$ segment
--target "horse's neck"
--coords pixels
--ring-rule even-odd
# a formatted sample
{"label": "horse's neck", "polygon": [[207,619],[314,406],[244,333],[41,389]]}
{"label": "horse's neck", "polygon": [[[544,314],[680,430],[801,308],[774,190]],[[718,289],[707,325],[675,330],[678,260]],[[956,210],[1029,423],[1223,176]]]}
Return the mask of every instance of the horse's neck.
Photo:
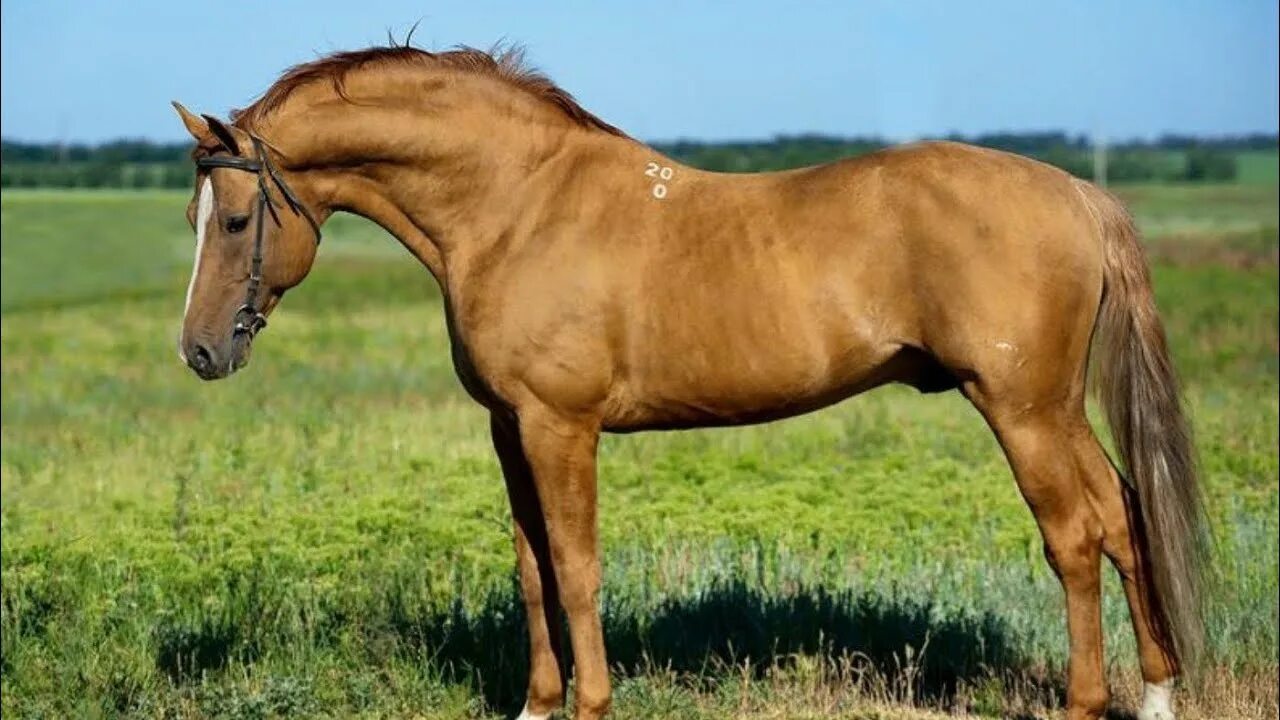
{"label": "horse's neck", "polygon": [[[306,159],[300,163],[313,168],[315,193],[329,209],[348,211],[371,219],[396,237],[444,283],[448,263],[491,250],[488,245],[509,234],[510,227],[528,220],[531,209],[547,208],[548,188],[564,185],[568,175],[589,164],[618,163],[641,146],[629,140],[575,127],[532,123],[513,116],[486,116],[484,107],[459,107],[447,116],[433,115],[414,117],[396,109],[351,105],[334,108],[323,120],[318,113],[301,116],[310,147],[300,147],[296,154]],[[274,128],[273,136],[296,137],[287,128]]]}

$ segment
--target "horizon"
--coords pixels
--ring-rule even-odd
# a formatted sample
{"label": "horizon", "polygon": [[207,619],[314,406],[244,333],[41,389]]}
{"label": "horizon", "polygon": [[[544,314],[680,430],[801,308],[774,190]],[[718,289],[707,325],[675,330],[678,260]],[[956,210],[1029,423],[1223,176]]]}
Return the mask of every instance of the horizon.
{"label": "horizon", "polygon": [[[778,143],[787,141],[810,140],[859,143],[864,142],[890,145],[920,141],[953,139],[972,143],[1001,136],[1028,138],[1051,134],[1062,134],[1068,142],[1080,141],[1092,142],[1092,138],[1085,134],[1075,134],[1054,128],[1036,128],[1021,130],[1003,128],[970,134],[948,133],[903,139],[866,135],[852,135],[844,136],[805,132],[776,134],[768,136],[731,138],[702,138],[686,137],[664,138],[633,138],[649,144],[668,146],[682,144],[729,146]],[[1193,134],[1167,133],[1146,137],[1108,138],[1107,147],[1154,145],[1167,142],[1174,143],[1185,140],[1209,143],[1226,143],[1264,140],[1280,144],[1280,132],[1270,131],[1218,134]],[[190,138],[155,139],[144,137],[123,137],[107,138],[97,141],[71,140],[30,140],[0,135],[0,142],[17,145],[46,147],[53,146],[94,149],[120,144],[137,143],[158,147],[191,145]]]}
{"label": "horizon", "polygon": [[[1110,145],[1177,134],[1205,138],[1275,135],[1280,121],[1277,61],[1277,6],[1257,0],[1222,6],[1201,0],[1173,7],[1145,2],[1116,7],[1103,3],[1049,3],[1030,8],[1005,0],[963,9],[937,1],[911,5],[810,6],[782,13],[760,1],[740,4],[731,16],[709,7],[679,8],[657,4],[619,8],[530,7],[496,0],[427,12],[412,2],[337,4],[317,12],[312,4],[226,4],[215,13],[148,0],[122,8],[74,0],[35,5],[3,6],[0,27],[0,136],[11,142],[97,145],[122,140],[181,143],[187,137],[167,101],[220,115],[251,102],[287,67],[332,51],[385,43],[388,31],[400,39],[420,19],[413,44],[435,51],[463,43],[484,48],[503,40],[527,47],[530,60],[593,112],[637,138],[652,142],[751,143],[784,137],[881,138],[890,142],[961,135],[1051,132],[1102,139]],[[219,73],[205,72],[204,57],[215,58]],[[255,23],[244,26],[240,9],[252,9]]]}

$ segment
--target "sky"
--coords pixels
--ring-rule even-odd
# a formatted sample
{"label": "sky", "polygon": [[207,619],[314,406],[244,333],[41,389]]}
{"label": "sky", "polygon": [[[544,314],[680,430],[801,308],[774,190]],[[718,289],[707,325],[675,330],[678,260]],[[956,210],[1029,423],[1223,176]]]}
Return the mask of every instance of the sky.
{"label": "sky", "polygon": [[1058,129],[1116,140],[1173,132],[1206,135],[1276,132],[1279,121],[1276,0],[1052,0],[805,2],[541,2],[484,0],[215,2],[54,0],[8,0],[0,9],[0,133],[10,140],[95,142],[126,137],[167,141],[187,138],[168,101],[175,99],[198,111],[223,114],[256,98],[285,67],[332,51],[385,43],[388,29],[399,37],[420,20],[414,43],[434,51],[460,44],[486,48],[501,40],[524,44],[532,61],[599,116],[642,139],[757,139],[783,134],[878,135],[899,141],[947,134]]}

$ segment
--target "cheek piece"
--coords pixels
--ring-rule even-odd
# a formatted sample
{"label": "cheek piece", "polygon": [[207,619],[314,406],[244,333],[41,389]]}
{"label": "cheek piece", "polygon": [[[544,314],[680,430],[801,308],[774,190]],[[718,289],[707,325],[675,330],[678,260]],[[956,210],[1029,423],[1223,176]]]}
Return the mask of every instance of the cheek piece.
{"label": "cheek piece", "polygon": [[267,321],[259,306],[257,297],[262,278],[264,228],[266,215],[270,214],[277,226],[281,225],[277,210],[277,203],[272,198],[269,188],[273,183],[294,215],[302,215],[309,223],[314,233],[317,246],[321,240],[320,228],[315,218],[280,176],[271,161],[264,142],[256,136],[250,135],[257,158],[252,158],[229,155],[214,155],[196,159],[197,168],[224,168],[250,172],[256,175],[258,194],[256,211],[253,252],[245,300],[236,313],[234,320],[233,335],[247,334],[250,340],[267,325]]}

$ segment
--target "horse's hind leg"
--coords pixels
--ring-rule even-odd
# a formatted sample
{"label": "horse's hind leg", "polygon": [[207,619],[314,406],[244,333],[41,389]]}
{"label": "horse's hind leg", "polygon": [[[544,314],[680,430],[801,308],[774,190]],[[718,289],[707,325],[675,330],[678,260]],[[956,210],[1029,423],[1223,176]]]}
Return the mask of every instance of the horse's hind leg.
{"label": "horse's hind leg", "polygon": [[1029,403],[1013,394],[991,392],[975,382],[966,386],[966,393],[992,426],[1013,470],[1017,484],[1033,513],[1044,540],[1046,558],[1065,590],[1070,648],[1067,695],[1069,720],[1097,720],[1105,710],[1109,696],[1103,672],[1103,647],[1100,592],[1100,563],[1104,534],[1103,522],[1086,495],[1086,469],[1075,450],[1082,437],[1092,437],[1080,402]]}
{"label": "horse's hind leg", "polygon": [[1136,494],[1123,484],[1096,438],[1091,434],[1077,443],[1077,456],[1084,464],[1088,490],[1101,519],[1104,533],[1103,550],[1115,567],[1121,577],[1131,615],[1145,688],[1139,720],[1173,720],[1170,698],[1172,679],[1178,670],[1171,654],[1166,651],[1156,604],[1153,599],[1148,566],[1145,557],[1145,548],[1141,543],[1140,513]]}

